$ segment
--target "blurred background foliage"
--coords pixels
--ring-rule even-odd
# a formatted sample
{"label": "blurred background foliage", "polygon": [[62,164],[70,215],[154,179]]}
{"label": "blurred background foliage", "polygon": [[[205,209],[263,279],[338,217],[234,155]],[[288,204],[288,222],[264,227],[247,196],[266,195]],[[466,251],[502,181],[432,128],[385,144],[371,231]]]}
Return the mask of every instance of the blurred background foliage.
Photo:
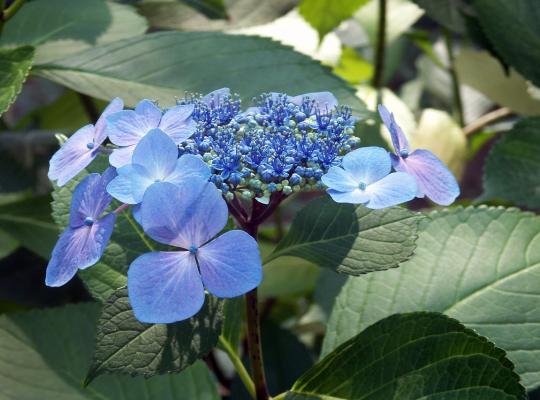
{"label": "blurred background foliage", "polygon": [[[356,128],[363,145],[389,145],[389,138],[374,114],[376,104],[382,100],[394,113],[414,148],[427,148],[440,157],[459,178],[462,190],[461,204],[513,205],[536,212],[540,207],[540,161],[540,5],[537,0],[386,0],[384,14],[385,35],[381,36],[381,1],[377,0],[28,0],[12,18],[0,24],[0,313],[90,300],[91,296],[78,278],[59,290],[46,288],[43,283],[46,263],[59,231],[50,216],[51,186],[47,178],[48,160],[58,147],[57,134],[69,135],[84,124],[93,123],[108,99],[120,95],[130,107],[142,98],[152,98],[167,107],[186,92],[204,93],[226,86],[239,93],[247,107],[254,95],[264,91],[285,91],[291,95],[328,89],[363,118]],[[264,300],[264,341],[271,393],[285,391],[317,357],[335,296],[346,278],[297,258],[285,257],[268,263],[260,293]],[[304,194],[288,200],[261,232],[263,254],[269,254],[288,229],[293,216],[312,195]],[[224,374],[218,377],[223,392],[237,400],[248,395],[233,377],[227,361],[219,352],[210,362],[223,366]],[[420,199],[413,204],[418,209],[430,206]],[[18,1],[0,1],[6,9]],[[88,319],[95,309],[84,315],[70,318]],[[280,358],[285,353],[294,365]],[[384,51],[377,47],[383,37]]]}

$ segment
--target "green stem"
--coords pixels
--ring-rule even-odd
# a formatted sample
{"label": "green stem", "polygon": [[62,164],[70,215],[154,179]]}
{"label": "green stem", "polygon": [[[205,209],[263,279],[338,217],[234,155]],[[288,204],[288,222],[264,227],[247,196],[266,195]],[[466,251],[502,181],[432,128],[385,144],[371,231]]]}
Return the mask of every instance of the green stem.
{"label": "green stem", "polygon": [[15,0],[9,7],[4,9],[5,5],[5,0],[0,0],[0,33],[1,33],[5,24],[8,20],[14,16],[21,7],[24,4],[25,0]]}
{"label": "green stem", "polygon": [[372,81],[372,85],[377,91],[377,100],[379,103],[381,96],[381,89],[383,85],[384,71],[385,60],[386,38],[386,0],[379,0],[379,7],[378,26],[375,59],[375,69]]}
{"label": "green stem", "polygon": [[249,374],[241,360],[238,356],[235,350],[231,347],[230,343],[221,336],[219,338],[219,342],[222,348],[226,351],[238,375],[244,384],[249,393],[254,400],[256,397],[255,386]]}
{"label": "green stem", "polygon": [[455,66],[455,59],[453,49],[453,39],[452,34],[447,28],[443,28],[445,43],[448,55],[449,66],[448,67],[448,71],[451,77],[452,84],[453,98],[453,111],[456,119],[461,127],[464,127],[463,105],[460,89],[460,85]]}

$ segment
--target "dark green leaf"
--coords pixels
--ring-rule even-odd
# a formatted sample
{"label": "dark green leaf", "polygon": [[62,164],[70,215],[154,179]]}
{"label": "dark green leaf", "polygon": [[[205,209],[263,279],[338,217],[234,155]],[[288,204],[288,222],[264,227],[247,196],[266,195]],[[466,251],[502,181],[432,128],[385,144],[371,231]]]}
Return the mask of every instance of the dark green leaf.
{"label": "dark green leaf", "polygon": [[381,210],[371,210],[365,207],[336,203],[326,196],[317,199],[306,205],[304,209],[298,213],[287,235],[278,245],[267,261],[286,255],[300,257],[326,268],[353,275],[359,275],[371,272],[395,267],[410,257],[414,251],[420,215],[399,207],[394,207]]}
{"label": "dark green leaf", "polygon": [[228,352],[232,351],[236,353],[240,345],[243,325],[243,319],[245,304],[244,296],[238,296],[240,297],[226,299],[224,300],[223,311],[223,326],[219,343],[219,347]]}
{"label": "dark green leaf", "polygon": [[426,310],[441,312],[458,319],[506,350],[525,386],[530,388],[540,384],[540,336],[536,334],[540,321],[540,309],[537,302],[540,293],[540,217],[513,209],[479,207],[470,207],[432,213],[432,221],[425,220],[420,233],[414,257],[398,268],[348,280],[335,302],[323,347],[323,353],[328,354],[340,344],[357,334],[371,324],[394,313]]}
{"label": "dark green leaf", "polygon": [[103,44],[143,34],[147,28],[146,20],[135,12],[132,7],[101,0],[87,0],[80,2],[69,0],[35,0],[26,4],[5,26],[0,39],[0,46],[13,46],[27,44],[36,47],[36,62],[45,62],[61,58],[98,44]]}
{"label": "dark green leaf", "polygon": [[530,80],[536,85],[540,85],[540,71],[537,67],[540,63],[540,26],[538,22],[540,18],[540,3],[536,0],[474,0],[473,4],[481,25],[496,51],[506,63],[512,66],[526,78]]}
{"label": "dark green leaf", "polygon": [[505,132],[489,153],[484,170],[484,193],[481,200],[496,199],[508,200],[518,205],[536,209],[540,207],[540,164],[540,118],[530,118],[517,123],[510,132]]}
{"label": "dark green leaf", "polygon": [[11,49],[0,49],[0,115],[6,111],[20,92],[23,84],[27,77],[31,68],[34,55],[34,49],[28,46]]}
{"label": "dark green leaf", "polygon": [[120,289],[113,293],[104,305],[98,324],[96,344],[92,365],[86,379],[87,383],[104,373],[118,373],[150,377],[154,375],[173,372],[180,372],[201,358],[207,355],[215,346],[221,331],[222,317],[222,306],[221,301],[209,295],[202,309],[190,319],[172,324],[148,324],[139,322],[133,314],[129,301],[127,289]]}
{"label": "dark green leaf", "polygon": [[81,384],[90,363],[94,342],[95,326],[99,311],[99,305],[88,303],[68,306],[61,308],[36,311],[0,316],[0,383],[2,399],[77,400],[116,400],[121,399],[140,400],[219,400],[216,385],[206,366],[200,362],[179,374],[159,376],[148,379],[142,377],[108,376],[99,377],[91,386],[85,389]]}
{"label": "dark green leaf", "polygon": [[186,4],[197,10],[206,16],[211,19],[224,19],[228,18],[227,11],[224,4],[224,0],[181,0]]}
{"label": "dark green leaf", "polygon": [[338,27],[341,22],[353,16],[355,11],[368,2],[368,0],[302,0],[299,9],[300,13],[312,27],[316,29],[319,35],[321,41],[326,34]]}
{"label": "dark green leaf", "polygon": [[274,20],[290,11],[299,0],[274,0],[270,1],[250,0],[225,0],[224,5],[229,16],[229,20],[212,20],[179,1],[161,1],[143,2],[138,5],[141,14],[147,17],[152,28],[190,31],[212,31],[241,28],[256,25],[264,24]]}
{"label": "dark green leaf", "polygon": [[465,7],[465,0],[412,0],[418,5],[425,10],[428,15],[441,25],[449,29],[458,33],[465,33],[466,23],[462,11]]}
{"label": "dark green leaf", "polygon": [[40,66],[39,71],[40,75],[97,98],[108,99],[120,95],[128,105],[134,105],[143,98],[157,99],[164,105],[174,104],[176,96],[182,96],[185,91],[206,93],[221,87],[229,87],[240,94],[248,104],[254,96],[266,91],[284,91],[294,94],[325,90],[332,91],[342,103],[350,105],[356,113],[365,109],[356,97],[353,89],[314,60],[274,41],[259,37],[227,35],[222,33],[174,32],[163,32],[96,47],[64,60]]}
{"label": "dark green leaf", "polygon": [[470,400],[526,400],[526,394],[503,351],[455,320],[436,313],[412,313],[394,315],[376,323],[338,347],[302,376],[294,385],[286,397],[287,400],[321,399],[344,400],[417,400],[421,399]]}
{"label": "dark green leaf", "polygon": [[20,246],[20,243],[10,235],[7,232],[0,230],[0,259],[1,259],[8,256]]}
{"label": "dark green leaf", "polygon": [[15,201],[6,203],[0,205],[0,228],[15,240],[19,242],[25,247],[44,258],[48,259],[60,232],[53,222],[50,217],[50,196],[39,196],[37,197],[24,197]]}
{"label": "dark green leaf", "polygon": [[[141,254],[155,250],[154,243],[144,233],[142,229],[136,222],[129,209],[121,212],[118,216],[113,234],[102,259],[95,265],[78,273],[94,297],[103,302],[117,289],[127,284],[126,272],[131,262]],[[61,188],[55,187],[53,193],[52,214],[55,221],[62,229],[66,228],[69,218],[69,210],[73,191],[79,182],[86,176],[88,172],[82,172],[77,177]],[[94,172],[102,172],[105,168],[106,158],[96,160],[88,169]]]}

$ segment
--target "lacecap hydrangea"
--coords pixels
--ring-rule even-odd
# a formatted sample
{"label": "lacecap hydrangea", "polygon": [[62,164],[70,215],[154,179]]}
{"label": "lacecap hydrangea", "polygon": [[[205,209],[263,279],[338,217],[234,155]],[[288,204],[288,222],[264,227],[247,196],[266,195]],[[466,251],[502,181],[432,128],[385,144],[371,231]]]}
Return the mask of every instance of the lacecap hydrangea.
{"label": "lacecap hydrangea", "polygon": [[[181,99],[175,107],[163,111],[154,101],[143,100],[132,110],[124,110],[121,99],[114,99],[95,125],[87,125],[70,137],[51,159],[49,177],[61,187],[77,175],[101,153],[109,158],[110,167],[101,174],[90,174],[77,185],[73,193],[69,224],[54,249],[47,270],[46,285],[62,286],[81,269],[89,268],[101,259],[120,213],[131,212],[147,236],[158,242],[173,247],[172,251],[141,254],[128,269],[128,292],[135,316],[145,323],[168,323],[186,319],[198,312],[204,302],[204,291],[221,298],[239,296],[257,287],[262,279],[262,267],[255,230],[276,208],[283,199],[297,191],[327,188],[328,193],[335,201],[363,205],[369,208],[384,208],[425,196],[440,204],[450,204],[459,194],[458,183],[442,162],[426,150],[409,151],[405,136],[387,109],[380,107],[381,118],[391,132],[396,154],[377,147],[358,147],[360,142],[354,133],[355,118],[348,107],[340,105],[330,92],[311,93],[292,97],[281,93],[264,93],[254,100],[255,106],[243,110],[239,97],[231,94],[228,89],[220,89],[205,96],[191,95]],[[240,229],[220,233],[225,227],[230,213]],[[241,252],[241,257],[230,256]]]}

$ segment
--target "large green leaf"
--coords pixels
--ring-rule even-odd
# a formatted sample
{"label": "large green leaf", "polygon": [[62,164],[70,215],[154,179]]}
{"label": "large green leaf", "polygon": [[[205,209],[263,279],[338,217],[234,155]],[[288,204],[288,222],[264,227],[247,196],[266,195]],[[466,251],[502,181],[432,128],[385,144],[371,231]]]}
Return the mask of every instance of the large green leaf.
{"label": "large green leaf", "polygon": [[69,0],[35,0],[25,5],[5,26],[0,41],[1,46],[14,46],[28,44],[36,47],[36,62],[45,62],[64,57],[70,54],[78,52],[95,45],[108,43],[143,34],[147,28],[147,23],[132,7],[102,0],[87,0],[80,2]]}
{"label": "large green leaf", "polygon": [[185,91],[207,92],[226,86],[239,93],[248,104],[254,96],[266,91],[284,91],[293,94],[324,90],[332,91],[343,104],[349,104],[357,113],[363,110],[362,103],[354,96],[354,90],[329,70],[310,58],[274,41],[260,37],[227,35],[222,33],[178,32],[161,32],[96,47],[69,58],[57,62],[39,66],[37,73],[76,90],[98,98],[107,99],[120,95],[128,105],[133,105],[143,98],[158,99],[161,104],[170,105],[175,103],[175,96],[183,96]]}
{"label": "large green leaf", "polygon": [[328,354],[340,344],[363,330],[369,325],[394,313],[425,310],[442,312],[461,321],[467,326],[474,329],[508,352],[508,357],[516,364],[516,369],[527,388],[540,385],[540,309],[537,303],[540,291],[540,217],[514,209],[479,207],[464,208],[432,213],[432,220],[423,222],[414,257],[399,268],[356,278],[349,278],[335,302],[323,347],[323,354]]}
{"label": "large green leaf", "polygon": [[[115,290],[126,285],[127,281],[126,273],[131,262],[141,254],[156,250],[155,245],[144,233],[142,229],[136,222],[129,209],[121,212],[118,216],[113,234],[102,258],[97,264],[85,270],[79,271],[79,275],[95,298],[104,302]],[[88,171],[84,171],[63,187],[55,187],[53,192],[52,215],[56,223],[63,229],[67,226],[69,218],[69,211],[73,192],[78,183],[87,175]],[[96,160],[88,169],[92,172],[100,172],[105,169],[106,157]]]}
{"label": "large green leaf", "polygon": [[267,262],[282,256],[294,256],[303,258],[322,267],[334,269],[339,272],[355,275],[396,267],[399,263],[409,258],[414,251],[420,215],[399,207],[393,207],[381,210],[371,210],[365,207],[336,203],[327,196],[314,200],[305,206],[296,216],[289,232],[268,258]]}
{"label": "large green leaf", "polygon": [[28,75],[31,67],[34,55],[34,49],[30,45],[12,49],[0,49],[0,115],[8,109],[22,89],[22,86]]}
{"label": "large green leaf", "polygon": [[6,203],[0,205],[0,228],[12,238],[25,247],[46,259],[48,259],[60,232],[53,222],[50,217],[50,196],[30,196]]}
{"label": "large green leaf", "polygon": [[295,6],[298,0],[274,0],[270,1],[250,0],[225,0],[224,4],[229,18],[225,20],[215,20],[209,18],[177,0],[167,0],[142,2],[138,6],[140,13],[147,17],[152,28],[191,31],[209,31],[226,30],[246,27],[270,22],[285,14]]}
{"label": "large green leaf", "polygon": [[316,29],[319,34],[320,41],[328,33],[339,26],[340,23],[353,16],[354,12],[370,0],[302,0],[299,9],[300,13],[312,27]]}
{"label": "large green leaf", "polygon": [[519,378],[512,370],[512,365],[505,356],[504,352],[457,321],[436,313],[413,313],[391,316],[367,328],[363,332],[342,344],[301,377],[294,385],[287,396],[287,400],[325,399],[340,400],[419,400],[423,399],[468,400],[507,400],[526,399],[525,389],[519,384]]}
{"label": "large green leaf", "polygon": [[540,207],[540,168],[540,118],[530,118],[522,121],[515,125],[509,132],[505,132],[501,138],[492,149],[486,161],[484,172],[484,193],[481,200],[494,199],[501,199],[511,201],[516,204],[536,209]]}
{"label": "large green leaf", "polygon": [[497,52],[507,64],[512,66],[525,77],[540,86],[540,71],[537,67],[540,62],[540,25],[538,21],[540,17],[540,3],[536,0],[474,0],[473,4],[481,26]]}
{"label": "large green leaf", "polygon": [[462,13],[462,10],[465,6],[465,0],[413,0],[413,2],[417,4],[425,10],[428,15],[440,24],[449,29],[459,33],[464,33],[466,29],[466,24],[465,19]]}
{"label": "large green leaf", "polygon": [[36,400],[116,400],[120,399],[141,400],[219,400],[214,380],[203,363],[199,363],[189,368],[180,374],[169,374],[146,379],[142,377],[108,376],[99,377],[91,386],[86,389],[81,385],[91,360],[95,330],[95,326],[100,307],[95,304],[79,304],[59,308],[0,316],[0,400]]}
{"label": "large green leaf", "polygon": [[117,373],[150,377],[154,375],[173,372],[180,372],[201,358],[207,355],[215,346],[221,331],[222,319],[222,306],[221,301],[214,297],[208,296],[202,309],[190,319],[172,324],[147,324],[139,322],[133,314],[129,301],[127,289],[120,289],[113,294],[104,305],[98,324],[96,347],[92,364],[87,377],[87,383],[103,373]]}

